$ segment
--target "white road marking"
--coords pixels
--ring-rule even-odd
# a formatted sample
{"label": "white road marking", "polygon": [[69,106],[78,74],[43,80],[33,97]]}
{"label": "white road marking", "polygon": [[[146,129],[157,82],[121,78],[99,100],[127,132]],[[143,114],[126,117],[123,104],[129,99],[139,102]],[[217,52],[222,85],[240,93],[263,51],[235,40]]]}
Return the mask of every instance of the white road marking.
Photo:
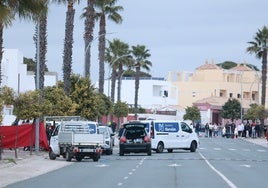
{"label": "white road marking", "polygon": [[252,165],[243,164],[239,166],[250,168],[251,166]]}
{"label": "white road marking", "polygon": [[102,164],[98,165],[95,166],[99,167],[106,167],[110,166],[105,164]]}
{"label": "white road marking", "polygon": [[126,175],[124,178],[125,180],[129,178],[127,177]]}
{"label": "white road marking", "polygon": [[256,150],[259,152],[265,152],[265,150]]}
{"label": "white road marking", "polygon": [[134,173],[130,172],[129,171],[129,175],[132,175]]}
{"label": "white road marking", "polygon": [[167,166],[173,167],[182,166],[182,165],[174,163],[175,164],[171,164]]}
{"label": "white road marking", "polygon": [[211,165],[207,159],[199,152],[198,152],[202,158],[203,158],[210,168],[220,176],[231,188],[237,188],[237,186],[230,180],[219,171],[212,165]]}
{"label": "white road marking", "polygon": [[132,169],[132,171],[136,171],[136,169]]}
{"label": "white road marking", "polygon": [[120,182],[116,185],[121,186],[124,184]]}
{"label": "white road marking", "polygon": [[231,151],[235,151],[237,149],[231,148],[228,149]]}

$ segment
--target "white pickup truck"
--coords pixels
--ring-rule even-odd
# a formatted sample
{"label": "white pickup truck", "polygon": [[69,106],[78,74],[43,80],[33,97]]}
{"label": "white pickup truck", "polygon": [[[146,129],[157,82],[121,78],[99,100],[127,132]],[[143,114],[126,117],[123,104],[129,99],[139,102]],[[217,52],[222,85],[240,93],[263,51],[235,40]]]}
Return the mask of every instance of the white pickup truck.
{"label": "white pickup truck", "polygon": [[58,125],[53,132],[50,139],[49,159],[54,160],[61,155],[67,160],[65,161],[71,161],[74,157],[77,161],[81,161],[83,158],[88,157],[93,159],[93,161],[98,161],[102,152],[101,148],[104,144],[104,138],[103,134],[98,134],[97,132],[98,126],[97,122],[89,121],[66,121]]}

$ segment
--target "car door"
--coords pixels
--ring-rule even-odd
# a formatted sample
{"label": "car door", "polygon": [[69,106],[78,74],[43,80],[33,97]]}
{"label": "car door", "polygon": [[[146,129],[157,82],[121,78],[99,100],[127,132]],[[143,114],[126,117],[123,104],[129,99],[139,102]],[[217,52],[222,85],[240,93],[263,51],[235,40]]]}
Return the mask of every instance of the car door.
{"label": "car door", "polygon": [[179,145],[180,143],[180,148],[188,148],[190,145],[192,140],[190,139],[192,139],[191,134],[192,134],[192,130],[189,125],[184,122],[180,122],[181,129],[180,132],[180,138]]}
{"label": "car door", "polygon": [[58,135],[60,127],[60,125],[58,125],[54,130],[51,136],[50,141],[50,146],[55,154],[58,155],[60,154],[60,150],[58,140]]}

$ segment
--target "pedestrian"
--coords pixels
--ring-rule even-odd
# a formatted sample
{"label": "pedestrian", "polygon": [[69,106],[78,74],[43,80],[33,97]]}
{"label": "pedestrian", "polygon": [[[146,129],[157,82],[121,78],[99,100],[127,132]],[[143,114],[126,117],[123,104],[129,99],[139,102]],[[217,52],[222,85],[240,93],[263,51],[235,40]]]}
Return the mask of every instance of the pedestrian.
{"label": "pedestrian", "polygon": [[205,128],[205,137],[209,137],[209,125],[210,124],[206,123]]}

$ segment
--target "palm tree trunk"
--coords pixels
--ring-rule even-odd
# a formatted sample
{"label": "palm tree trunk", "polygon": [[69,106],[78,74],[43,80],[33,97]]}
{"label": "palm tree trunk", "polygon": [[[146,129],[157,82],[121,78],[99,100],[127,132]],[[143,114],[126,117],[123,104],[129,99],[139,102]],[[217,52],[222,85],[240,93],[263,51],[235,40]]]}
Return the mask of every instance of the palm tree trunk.
{"label": "palm tree trunk", "polygon": [[138,66],[136,67],[135,82],[135,89],[134,104],[134,108],[135,118],[137,121],[138,107],[138,100],[139,84],[140,70],[140,66]]}
{"label": "palm tree trunk", "polygon": [[94,1],[96,0],[88,0],[87,3],[86,18],[84,23],[85,25],[85,32],[84,36],[85,46],[85,71],[84,69],[85,75],[83,76],[90,78],[91,57],[91,44],[93,40],[93,30],[95,26],[94,11]]}
{"label": "palm tree trunk", "polygon": [[3,25],[4,24],[0,23],[0,86],[2,86],[2,68],[1,70],[2,64],[3,50]]}
{"label": "palm tree trunk", "polygon": [[106,26],[105,15],[102,15],[100,19],[100,23],[99,38],[99,93],[103,93],[104,89],[104,78],[105,72],[104,68],[105,56],[105,36],[106,32],[105,28]]}
{"label": "palm tree trunk", "polygon": [[120,62],[119,66],[118,75],[118,87],[117,96],[117,100],[118,102],[121,101],[121,84],[122,82],[121,81],[122,75],[124,71],[123,70],[122,64]]}
{"label": "palm tree trunk", "polygon": [[267,72],[267,49],[265,49],[263,50],[262,63],[262,89],[261,104],[262,105],[265,107],[266,92],[266,88]]}
{"label": "palm tree trunk", "polygon": [[70,80],[72,69],[72,57],[73,41],[73,37],[74,19],[75,11],[73,8],[73,3],[71,0],[68,5],[66,14],[65,33],[64,47],[63,60],[63,74],[64,86],[64,90],[67,96],[71,95],[70,94],[70,89],[71,85]]}

